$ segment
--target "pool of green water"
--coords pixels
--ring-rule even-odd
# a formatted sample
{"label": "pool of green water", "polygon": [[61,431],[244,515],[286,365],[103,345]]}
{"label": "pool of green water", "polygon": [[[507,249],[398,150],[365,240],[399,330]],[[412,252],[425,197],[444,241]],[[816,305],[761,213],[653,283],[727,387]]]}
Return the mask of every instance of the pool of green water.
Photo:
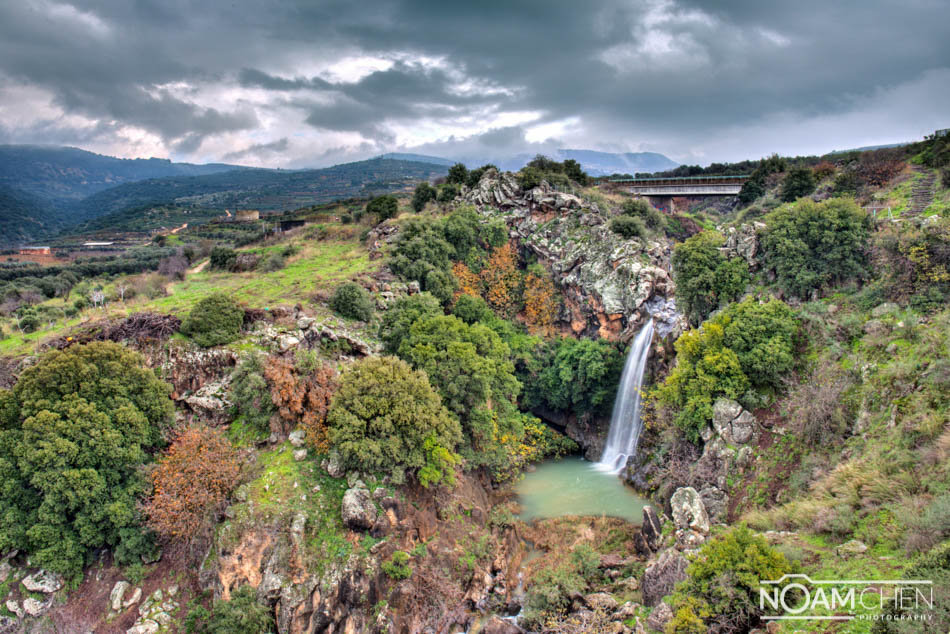
{"label": "pool of green water", "polygon": [[515,486],[521,509],[520,518],[529,521],[539,518],[550,518],[568,515],[603,515],[625,519],[637,524],[642,523],[642,509],[648,502],[622,483],[618,476],[597,470],[592,463],[576,457],[569,457],[556,460],[549,460],[538,464],[536,470],[525,474],[522,480]]}

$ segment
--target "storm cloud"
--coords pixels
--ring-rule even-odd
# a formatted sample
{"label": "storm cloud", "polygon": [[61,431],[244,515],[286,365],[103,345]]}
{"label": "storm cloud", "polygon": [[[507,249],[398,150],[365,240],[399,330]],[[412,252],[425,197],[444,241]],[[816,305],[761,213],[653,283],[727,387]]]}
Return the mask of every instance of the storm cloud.
{"label": "storm cloud", "polygon": [[684,163],[739,159],[771,153],[819,153],[848,147],[911,140],[948,124],[946,105],[950,99],[950,46],[946,4],[937,0],[768,3],[739,1],[646,0],[575,3],[541,1],[458,3],[401,0],[385,2],[238,1],[191,3],[180,0],[104,0],[70,3],[51,0],[28,0],[0,5],[0,137],[4,142],[72,144],[122,156],[163,156],[194,161],[221,160],[290,167],[325,164],[401,149],[450,156],[506,156],[569,147],[619,151],[656,150]]}

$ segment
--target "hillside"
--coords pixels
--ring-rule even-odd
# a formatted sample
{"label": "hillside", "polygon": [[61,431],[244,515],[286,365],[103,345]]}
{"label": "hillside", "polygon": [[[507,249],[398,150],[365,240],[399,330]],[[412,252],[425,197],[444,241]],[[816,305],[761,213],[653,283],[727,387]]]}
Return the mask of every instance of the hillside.
{"label": "hillside", "polygon": [[16,244],[22,241],[41,239],[54,234],[63,224],[61,217],[49,202],[24,190],[0,184],[0,237],[0,243]]}

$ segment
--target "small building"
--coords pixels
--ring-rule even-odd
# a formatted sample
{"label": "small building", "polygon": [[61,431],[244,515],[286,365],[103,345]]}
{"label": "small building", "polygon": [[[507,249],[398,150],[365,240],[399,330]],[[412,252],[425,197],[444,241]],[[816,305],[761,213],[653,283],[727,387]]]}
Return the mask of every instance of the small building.
{"label": "small building", "polygon": [[950,128],[945,128],[947,129],[940,129],[935,131],[934,136],[935,138],[940,137],[942,137],[950,135]]}
{"label": "small building", "polygon": [[260,217],[260,212],[257,210],[236,210],[236,222],[249,222],[258,221]]}
{"label": "small building", "polygon": [[20,255],[28,255],[32,256],[39,255],[51,255],[51,247],[47,246],[32,246],[28,247],[22,247],[18,250]]}
{"label": "small building", "polygon": [[87,242],[84,242],[82,246],[85,248],[95,249],[98,248],[104,248],[113,246],[115,243],[111,241],[91,241]]}

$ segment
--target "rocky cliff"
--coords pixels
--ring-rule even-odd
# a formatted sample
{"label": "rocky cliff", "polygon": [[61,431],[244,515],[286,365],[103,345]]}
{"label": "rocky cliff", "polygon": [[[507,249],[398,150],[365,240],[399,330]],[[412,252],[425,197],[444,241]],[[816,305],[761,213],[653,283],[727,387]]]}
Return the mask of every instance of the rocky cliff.
{"label": "rocky cliff", "polygon": [[655,320],[658,337],[678,336],[686,324],[674,305],[675,286],[669,274],[672,245],[667,241],[625,239],[608,229],[609,211],[579,196],[556,191],[545,182],[530,190],[523,192],[512,174],[488,170],[475,188],[463,188],[460,203],[474,205],[484,216],[502,219],[525,255],[532,255],[550,271],[564,298],[564,308],[559,316],[560,324],[575,335],[596,336],[612,339],[629,339],[651,317]]}

